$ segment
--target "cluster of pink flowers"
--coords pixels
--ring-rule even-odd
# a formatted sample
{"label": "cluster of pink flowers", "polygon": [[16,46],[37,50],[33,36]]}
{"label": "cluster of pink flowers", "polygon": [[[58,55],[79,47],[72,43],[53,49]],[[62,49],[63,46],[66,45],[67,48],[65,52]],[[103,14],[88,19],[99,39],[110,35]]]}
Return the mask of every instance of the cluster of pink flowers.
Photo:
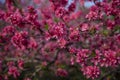
{"label": "cluster of pink flowers", "polygon": [[27,37],[28,39],[28,33],[26,32],[22,32],[18,33],[14,33],[16,34],[12,37],[11,41],[12,40],[13,45],[21,49],[23,49],[27,48],[28,44],[29,43]]}
{"label": "cluster of pink flowers", "polygon": [[[102,68],[110,68],[114,69],[119,67],[120,61],[120,0],[103,0],[99,2],[99,0],[74,0],[68,5],[69,0],[35,0],[29,4],[22,0],[6,0],[5,5],[5,10],[0,8],[0,79],[4,78],[3,80],[10,77],[16,78],[16,79],[20,77],[23,71],[33,68],[34,74],[32,69],[30,73],[28,70],[28,74],[24,74],[24,80],[32,80],[34,75],[38,73],[42,75],[44,71],[44,66],[50,69],[59,76],[65,77],[69,75],[70,69],[65,70],[63,66],[76,66],[80,68],[80,69],[87,78],[91,78],[93,80],[101,76]],[[84,3],[85,1],[89,1],[94,2],[94,5],[89,8],[85,8]],[[38,6],[33,5],[37,3]],[[27,64],[31,63],[31,65]],[[27,6],[30,5],[32,6]]]}
{"label": "cluster of pink flowers", "polygon": [[116,66],[119,62],[120,60],[119,59],[120,57],[117,57],[116,53],[117,55],[117,53],[113,51],[112,51],[108,50],[110,51],[105,51],[104,56],[104,57],[101,61],[101,66],[106,66],[104,67],[112,66]]}
{"label": "cluster of pink flowers", "polygon": [[85,74],[87,78],[92,78],[93,79],[97,78],[100,74],[100,72],[99,67],[95,66],[87,66],[82,69],[84,76]]}

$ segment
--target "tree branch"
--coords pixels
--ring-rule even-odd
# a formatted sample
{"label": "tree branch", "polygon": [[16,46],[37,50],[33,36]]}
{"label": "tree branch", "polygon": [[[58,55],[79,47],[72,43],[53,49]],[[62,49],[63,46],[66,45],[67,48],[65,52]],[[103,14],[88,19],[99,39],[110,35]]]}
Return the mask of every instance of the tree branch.
{"label": "tree branch", "polygon": [[115,73],[120,71],[120,67],[117,68],[112,70],[106,73],[97,80],[103,80],[108,76]]}

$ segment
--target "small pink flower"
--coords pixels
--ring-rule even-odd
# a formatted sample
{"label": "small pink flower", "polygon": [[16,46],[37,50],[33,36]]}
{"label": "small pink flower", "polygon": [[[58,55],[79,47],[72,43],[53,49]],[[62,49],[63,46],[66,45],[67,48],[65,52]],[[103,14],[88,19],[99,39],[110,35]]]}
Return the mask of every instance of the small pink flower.
{"label": "small pink flower", "polygon": [[70,46],[69,51],[71,54],[76,53],[77,53],[77,49],[73,47],[71,47]]}
{"label": "small pink flower", "polygon": [[84,66],[86,63],[87,59],[89,55],[88,53],[88,49],[81,49],[83,50],[79,50],[76,56],[76,62],[80,64],[82,65],[80,66]]}
{"label": "small pink flower", "polygon": [[71,3],[69,7],[68,6],[68,11],[73,12],[71,11],[75,11],[76,6],[75,3]]}
{"label": "small pink flower", "polygon": [[23,80],[32,80],[30,78],[26,78]]}
{"label": "small pink flower", "polygon": [[66,41],[64,38],[60,38],[59,41],[58,41],[61,48],[64,48],[67,42]]}
{"label": "small pink flower", "polygon": [[22,70],[24,66],[24,61],[20,59],[19,61],[18,59],[18,65],[19,69],[21,69]]}
{"label": "small pink flower", "polygon": [[81,31],[85,31],[89,29],[89,25],[87,23],[83,23],[81,27]]}
{"label": "small pink flower", "polygon": [[77,28],[73,29],[75,28],[70,28],[70,35],[69,36],[70,40],[75,41],[79,41],[80,39],[79,29]]}
{"label": "small pink flower", "polygon": [[34,38],[30,37],[32,38],[30,38],[29,47],[32,48],[36,49],[38,45]]}
{"label": "small pink flower", "polygon": [[113,29],[113,28],[115,24],[115,22],[111,20],[107,20],[107,28],[109,29]]}
{"label": "small pink flower", "polygon": [[80,11],[75,12],[70,14],[70,19],[73,20],[74,20],[81,16],[82,12]]}
{"label": "small pink flower", "polygon": [[14,66],[16,64],[12,61],[11,61],[7,63],[7,66],[10,67]]}
{"label": "small pink flower", "polygon": [[58,17],[62,17],[65,13],[66,12],[64,8],[65,7],[59,7],[55,12],[55,13]]}
{"label": "small pink flower", "polygon": [[73,64],[74,66],[75,60],[74,56],[73,58],[72,56],[70,60],[72,66]]}
{"label": "small pink flower", "polygon": [[64,77],[68,75],[67,71],[65,69],[59,68],[57,70],[57,75],[60,76],[64,76]]}
{"label": "small pink flower", "polygon": [[8,72],[8,74],[14,76],[12,77],[17,78],[20,74],[17,68],[18,67],[11,66],[13,67],[9,67]]}

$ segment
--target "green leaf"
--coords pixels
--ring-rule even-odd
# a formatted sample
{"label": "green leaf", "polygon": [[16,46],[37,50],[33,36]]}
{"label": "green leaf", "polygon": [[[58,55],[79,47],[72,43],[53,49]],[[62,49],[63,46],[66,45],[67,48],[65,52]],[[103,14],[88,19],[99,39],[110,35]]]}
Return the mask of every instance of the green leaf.
{"label": "green leaf", "polygon": [[47,23],[45,26],[45,30],[48,30],[49,29],[49,25]]}
{"label": "green leaf", "polygon": [[108,36],[109,34],[109,30],[105,29],[104,30],[103,28],[102,33],[104,36]]}
{"label": "green leaf", "polygon": [[59,20],[58,18],[54,18],[54,20],[56,23],[60,21]]}

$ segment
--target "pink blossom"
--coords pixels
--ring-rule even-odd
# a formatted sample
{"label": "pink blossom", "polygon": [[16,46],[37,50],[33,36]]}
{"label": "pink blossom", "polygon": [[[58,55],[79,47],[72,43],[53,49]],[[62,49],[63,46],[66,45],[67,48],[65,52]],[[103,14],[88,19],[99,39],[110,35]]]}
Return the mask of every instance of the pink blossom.
{"label": "pink blossom", "polygon": [[20,74],[17,68],[13,66],[11,67],[9,67],[8,74],[14,76],[12,77],[17,78]]}
{"label": "pink blossom", "polygon": [[68,11],[73,12],[71,11],[75,11],[76,6],[75,3],[71,3],[69,7],[68,6]]}
{"label": "pink blossom", "polygon": [[19,69],[21,69],[22,70],[24,66],[24,61],[22,60],[18,60],[18,65]]}
{"label": "pink blossom", "polygon": [[64,8],[63,7],[59,7],[55,12],[55,14],[59,17],[61,17],[66,14],[64,13],[66,12]]}
{"label": "pink blossom", "polygon": [[83,23],[81,27],[81,31],[85,31],[89,29],[89,25],[85,23]]}
{"label": "pink blossom", "polygon": [[81,40],[80,39],[79,30],[78,28],[73,29],[75,28],[70,28],[70,35],[69,36],[70,40],[77,41]]}
{"label": "pink blossom", "polygon": [[61,48],[64,48],[67,42],[66,41],[64,38],[60,38],[58,42]]}
{"label": "pink blossom", "polygon": [[116,52],[109,50],[104,52],[104,57],[101,61],[101,66],[105,66],[106,67],[111,66],[115,66],[119,63],[117,63],[117,59]]}
{"label": "pink blossom", "polygon": [[19,32],[15,33],[15,34],[12,38],[11,40],[14,46],[18,48],[23,49],[27,48],[29,43],[27,38],[28,34],[27,32],[22,32],[18,33]]}
{"label": "pink blossom", "polygon": [[64,76],[64,77],[68,75],[67,71],[65,69],[59,68],[57,70],[57,75],[60,76]]}
{"label": "pink blossom", "polygon": [[91,78],[94,79],[98,77],[99,77],[100,73],[99,67],[95,66],[84,66],[86,67],[82,68],[83,74],[86,75],[87,78]]}

